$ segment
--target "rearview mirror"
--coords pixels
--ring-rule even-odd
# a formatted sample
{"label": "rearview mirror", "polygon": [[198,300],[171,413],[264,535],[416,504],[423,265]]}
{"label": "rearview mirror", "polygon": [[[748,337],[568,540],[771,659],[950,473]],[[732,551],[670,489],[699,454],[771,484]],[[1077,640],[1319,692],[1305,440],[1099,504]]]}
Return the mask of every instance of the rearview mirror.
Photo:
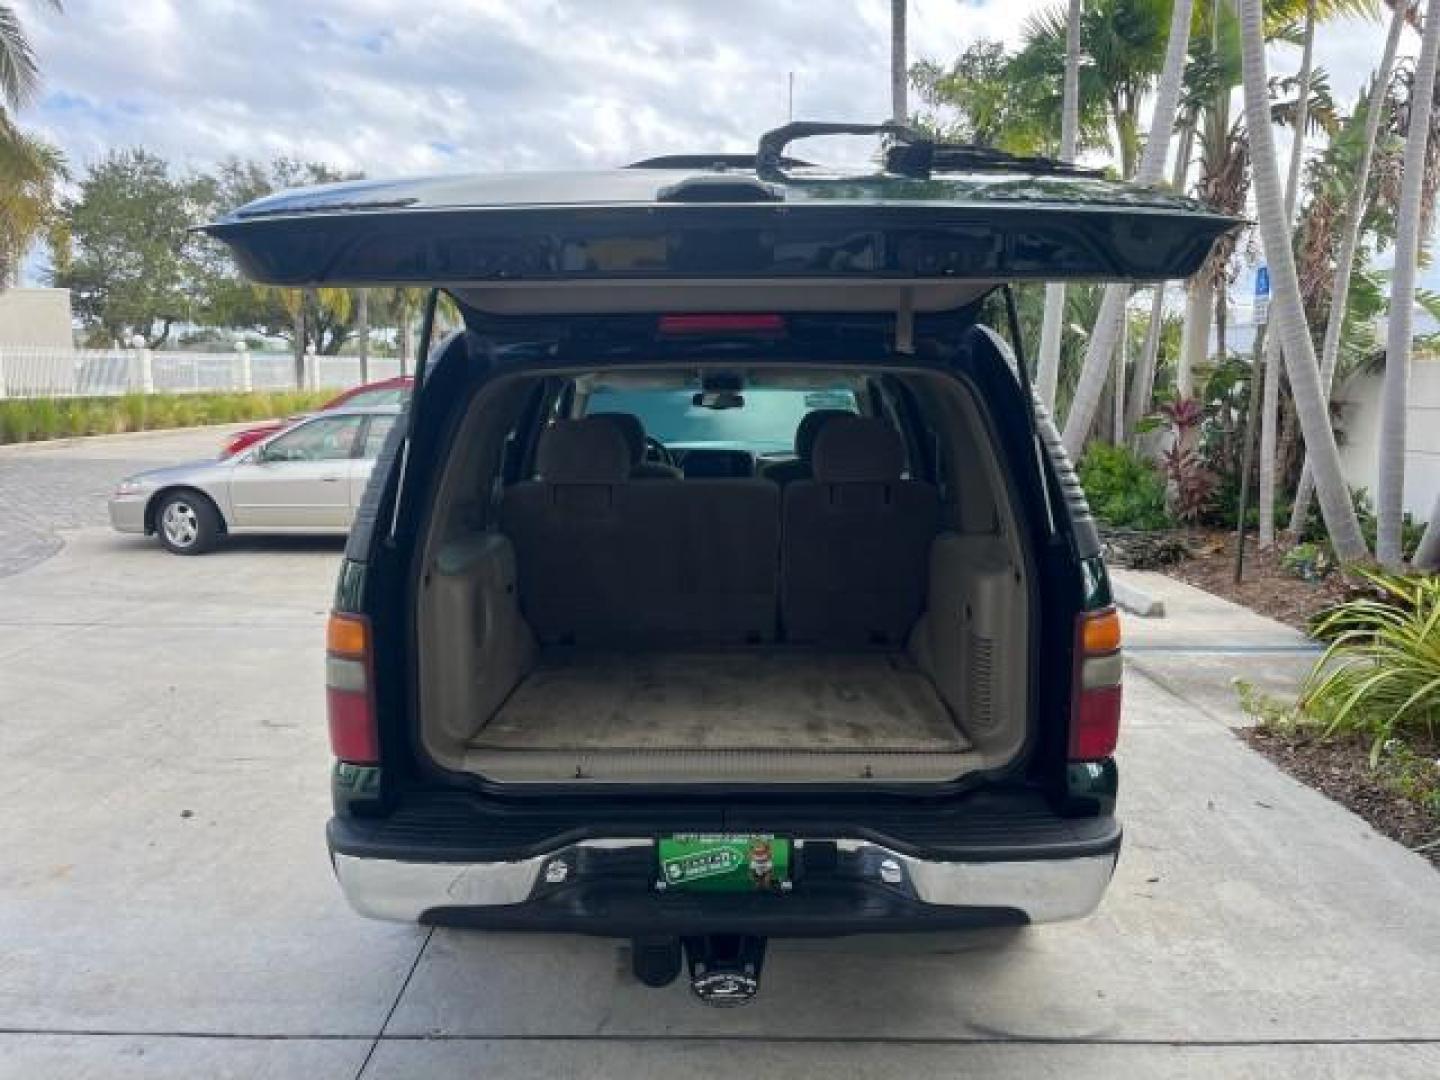
{"label": "rearview mirror", "polygon": [[743,394],[732,390],[704,390],[693,395],[692,406],[715,410],[724,410],[744,407],[745,401]]}

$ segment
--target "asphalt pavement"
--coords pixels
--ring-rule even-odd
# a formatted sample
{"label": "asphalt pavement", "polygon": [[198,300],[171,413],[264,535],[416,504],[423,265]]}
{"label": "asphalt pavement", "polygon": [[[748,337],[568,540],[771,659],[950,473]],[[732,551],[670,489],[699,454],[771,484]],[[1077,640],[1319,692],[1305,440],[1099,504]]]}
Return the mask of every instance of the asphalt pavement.
{"label": "asphalt pavement", "polygon": [[1098,913],[1079,923],[931,939],[849,939],[771,943],[761,998],[743,1010],[704,1009],[681,986],[649,991],[631,981],[626,944],[602,939],[434,931],[367,921],[349,912],[331,878],[323,838],[328,802],[321,635],[341,546],[336,540],[240,540],[204,558],[181,558],[103,527],[103,495],[133,467],[211,453],[221,437],[213,430],[0,450],[0,620],[0,821],[0,1077],[124,1077],[719,1076],[1315,1077],[1440,1076],[1440,880],[1428,864],[1276,768],[1237,739],[1236,678],[1277,693],[1292,687],[1314,654],[1294,631],[1175,582],[1144,581],[1165,594],[1165,620],[1129,619],[1121,810],[1128,835],[1116,878]]}

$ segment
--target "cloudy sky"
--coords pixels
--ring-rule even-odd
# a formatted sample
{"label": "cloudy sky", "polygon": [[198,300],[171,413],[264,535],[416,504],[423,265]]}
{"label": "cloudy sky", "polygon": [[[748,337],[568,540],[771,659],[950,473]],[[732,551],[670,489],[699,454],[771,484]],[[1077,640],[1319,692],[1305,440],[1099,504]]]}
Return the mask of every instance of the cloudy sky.
{"label": "cloudy sky", "polygon": [[[21,119],[63,148],[74,166],[82,167],[114,147],[145,146],[182,167],[204,168],[226,156],[319,160],[379,176],[424,172],[610,166],[665,151],[752,149],[757,134],[787,118],[787,73],[794,71],[796,118],[877,119],[888,114],[888,0],[182,0],[66,0],[64,16],[30,0],[17,1],[46,75],[42,95]],[[979,36],[1015,42],[1040,0],[911,0],[911,56],[947,60]],[[1358,23],[1323,27],[1317,52],[1337,94],[1353,97],[1382,49],[1381,27]],[[1295,49],[1272,57],[1276,71],[1299,65]]]}

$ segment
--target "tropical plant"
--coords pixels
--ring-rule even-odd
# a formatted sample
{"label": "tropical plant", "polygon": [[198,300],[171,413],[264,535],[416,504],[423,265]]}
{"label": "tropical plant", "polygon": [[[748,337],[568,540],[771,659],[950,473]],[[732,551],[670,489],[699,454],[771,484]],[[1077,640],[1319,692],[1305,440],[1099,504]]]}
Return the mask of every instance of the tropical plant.
{"label": "tropical plant", "polygon": [[[1088,117],[1100,116],[1110,127],[1122,177],[1134,177],[1141,157],[1140,122],[1141,107],[1164,67],[1167,43],[1167,22],[1173,27],[1172,6],[1169,0],[1092,0],[1084,5],[1079,19],[1079,44],[1086,61],[1077,71],[1082,133]],[[1018,86],[1052,88],[1050,116],[1055,117],[1062,109],[1061,91],[1069,49],[1069,4],[1056,4],[1031,16],[1022,30],[1023,43],[1014,60]]]}
{"label": "tropical plant", "polygon": [[[1089,343],[1074,397],[1065,421],[1062,437],[1067,450],[1077,458],[1090,430],[1119,335],[1120,325],[1129,295],[1129,286],[1121,284],[1107,286]],[[1191,0],[1175,0],[1171,14],[1169,37],[1151,119],[1151,128],[1135,180],[1141,185],[1155,185],[1161,180],[1180,99],[1193,10]]]}
{"label": "tropical plant", "polygon": [[1238,0],[1246,120],[1253,151],[1253,177],[1260,231],[1272,282],[1272,330],[1280,336],[1298,419],[1313,462],[1317,490],[1326,526],[1338,556],[1349,563],[1369,555],[1344,483],[1337,446],[1321,386],[1318,367],[1301,300],[1297,271],[1276,166],[1271,126],[1260,0]]}
{"label": "tropical plant", "polygon": [[1361,575],[1373,590],[1372,594],[1342,603],[1317,618],[1313,633],[1331,643],[1303,687],[1299,708],[1322,726],[1326,735],[1350,731],[1370,739],[1372,766],[1389,738],[1423,733],[1433,740],[1440,732],[1440,577],[1432,575],[1405,576],[1362,569]]}
{"label": "tropical plant", "polygon": [[1391,285],[1385,373],[1380,402],[1377,489],[1378,536],[1375,555],[1383,565],[1396,570],[1402,565],[1401,530],[1403,508],[1408,370],[1411,356],[1415,283],[1420,252],[1425,176],[1427,171],[1437,59],[1440,48],[1440,0],[1427,0],[1420,55],[1416,66],[1404,160],[1401,198],[1397,218],[1394,270]]}
{"label": "tropical plant", "polygon": [[0,291],[13,285],[18,277],[19,267],[26,253],[37,241],[57,228],[60,222],[59,186],[66,174],[64,159],[59,150],[40,139],[14,127],[0,109]]}
{"label": "tropical plant", "polygon": [[[1281,375],[1281,360],[1278,334],[1266,340],[1260,425],[1258,500],[1259,518],[1257,544],[1262,550],[1273,546],[1275,533],[1276,463]],[[1306,0],[1301,65],[1295,80],[1296,95],[1293,106],[1287,109],[1272,109],[1272,117],[1287,120],[1292,127],[1293,137],[1284,201],[1285,226],[1293,232],[1296,201],[1299,191],[1304,151],[1311,121],[1314,40],[1318,5],[1317,0]],[[1333,116],[1333,101],[1329,112]]]}
{"label": "tropical plant", "polygon": [[[39,86],[39,69],[31,43],[12,5],[0,3],[0,291],[16,281],[21,260],[32,245],[55,226],[58,213],[58,186],[65,176],[64,158],[56,148],[20,129],[11,115],[30,102]],[[44,0],[45,5],[58,12],[62,10],[61,0]]]}
{"label": "tropical plant", "polygon": [[1203,407],[1196,398],[1181,398],[1162,404],[1160,412],[1171,429],[1172,438],[1162,457],[1162,463],[1172,496],[1172,512],[1176,518],[1187,525],[1196,525],[1213,502],[1219,479],[1206,465],[1198,446],[1199,429],[1206,419]]}
{"label": "tropical plant", "polygon": [[[12,4],[0,4],[0,110],[16,111],[29,102],[39,85],[39,69],[33,49]],[[39,0],[57,12],[63,10],[62,0]]]}
{"label": "tropical plant", "polygon": [[[1080,114],[1079,85],[1080,38],[1083,0],[1069,0],[1067,9],[1065,58],[1063,82],[1060,159],[1071,162],[1076,154]],[[1061,341],[1065,308],[1065,283],[1050,283],[1046,288],[1037,371],[1037,388],[1047,409],[1053,409],[1061,356]]]}
{"label": "tropical plant", "polygon": [[1097,442],[1091,445],[1079,464],[1079,476],[1092,511],[1100,521],[1112,526],[1145,530],[1163,529],[1171,523],[1167,510],[1165,480],[1148,460],[1127,448]]}

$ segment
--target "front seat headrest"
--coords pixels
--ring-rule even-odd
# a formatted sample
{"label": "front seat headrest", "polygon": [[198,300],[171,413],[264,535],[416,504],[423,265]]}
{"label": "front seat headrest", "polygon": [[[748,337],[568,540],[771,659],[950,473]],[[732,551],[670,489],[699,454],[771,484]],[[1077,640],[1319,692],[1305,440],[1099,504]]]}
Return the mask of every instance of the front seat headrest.
{"label": "front seat headrest", "polygon": [[823,428],[835,418],[855,415],[848,410],[830,409],[819,409],[806,414],[797,427],[795,435],[795,450],[798,460],[807,463],[811,462],[816,439]]}
{"label": "front seat headrest", "polygon": [[542,481],[554,484],[610,484],[622,482],[628,478],[631,466],[629,449],[618,427],[601,416],[556,420],[542,434],[537,453],[537,470]]}
{"label": "front seat headrest", "polygon": [[888,483],[901,479],[904,466],[903,445],[897,432],[882,420],[849,415],[827,422],[817,437],[813,453],[813,469],[815,480],[824,483]]}
{"label": "front seat headrest", "polygon": [[631,465],[638,464],[644,459],[646,447],[646,434],[642,423],[638,417],[628,413],[613,413],[605,412],[586,415],[600,419],[613,425],[621,434],[629,451]]}

